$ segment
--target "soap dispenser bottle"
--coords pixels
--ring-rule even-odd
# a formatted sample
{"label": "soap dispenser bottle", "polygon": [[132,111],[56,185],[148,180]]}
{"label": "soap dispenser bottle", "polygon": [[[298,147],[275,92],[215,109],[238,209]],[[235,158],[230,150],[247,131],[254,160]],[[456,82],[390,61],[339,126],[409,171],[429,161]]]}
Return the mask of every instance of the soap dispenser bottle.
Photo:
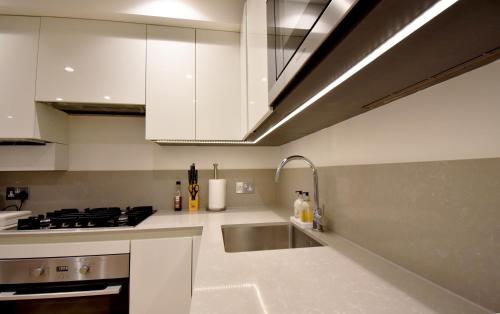
{"label": "soap dispenser bottle", "polygon": [[294,214],[295,218],[300,219],[300,215],[302,204],[302,191],[295,191],[296,195],[296,199],[294,202]]}
{"label": "soap dispenser bottle", "polygon": [[303,195],[303,199],[300,214],[300,220],[303,222],[312,222],[312,217],[313,215],[308,192],[304,192]]}

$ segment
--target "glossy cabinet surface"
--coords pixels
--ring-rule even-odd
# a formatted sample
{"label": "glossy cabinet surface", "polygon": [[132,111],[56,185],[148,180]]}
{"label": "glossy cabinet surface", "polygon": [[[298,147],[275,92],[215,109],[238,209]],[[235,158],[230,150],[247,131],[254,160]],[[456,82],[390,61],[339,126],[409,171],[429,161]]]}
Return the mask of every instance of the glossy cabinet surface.
{"label": "glossy cabinet surface", "polygon": [[271,112],[268,102],[268,67],[267,61],[268,56],[267,47],[266,5],[266,0],[247,0],[247,69],[248,107],[248,125],[249,131],[253,131]]}
{"label": "glossy cabinet surface", "polygon": [[0,16],[0,134],[0,138],[7,139],[34,138],[36,134],[35,129],[35,87],[38,44],[40,21],[40,17],[6,16]]}
{"label": "glossy cabinet surface", "polygon": [[195,277],[198,263],[198,259],[201,242],[201,236],[193,236],[192,249],[192,286],[194,286]]}
{"label": "glossy cabinet surface", "polygon": [[36,93],[36,100],[57,102],[98,103],[123,104],[145,104],[146,32],[146,25],[104,21],[42,17],[41,21]]}
{"label": "glossy cabinet surface", "polygon": [[130,253],[130,306],[129,310],[131,314],[162,314],[166,313],[185,314],[189,313],[191,297],[192,246],[192,237],[185,237],[181,238],[164,238],[131,240]]}
{"label": "glossy cabinet surface", "polygon": [[234,32],[203,30],[196,29],[196,140],[241,140],[241,122],[240,45],[240,34]]}
{"label": "glossy cabinet surface", "polygon": [[147,25],[147,54],[146,89],[146,139],[195,139],[195,29]]}
{"label": "glossy cabinet surface", "polygon": [[240,33],[240,59],[241,95],[241,114],[240,112],[241,120],[241,139],[245,138],[248,132],[248,109],[247,86],[247,10],[246,8],[247,4],[245,3],[244,5]]}

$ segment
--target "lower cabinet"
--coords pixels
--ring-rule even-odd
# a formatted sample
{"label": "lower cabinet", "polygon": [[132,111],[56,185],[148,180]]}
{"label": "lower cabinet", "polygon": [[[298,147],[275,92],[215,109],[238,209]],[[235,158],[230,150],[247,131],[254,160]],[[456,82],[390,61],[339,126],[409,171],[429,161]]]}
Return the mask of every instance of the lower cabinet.
{"label": "lower cabinet", "polygon": [[191,297],[192,248],[193,237],[183,237],[181,238],[167,238],[131,240],[130,255],[130,314],[153,314],[157,313],[168,314],[180,314],[189,313]]}
{"label": "lower cabinet", "polygon": [[193,236],[193,240],[192,245],[193,246],[192,253],[192,286],[194,286],[195,276],[198,262],[199,248],[200,250],[201,240],[201,236]]}

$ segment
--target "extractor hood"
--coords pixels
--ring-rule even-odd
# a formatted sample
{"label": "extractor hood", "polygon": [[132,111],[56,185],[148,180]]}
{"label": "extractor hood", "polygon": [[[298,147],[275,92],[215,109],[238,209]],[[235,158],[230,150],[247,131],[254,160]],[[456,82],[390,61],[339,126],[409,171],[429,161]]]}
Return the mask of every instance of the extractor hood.
{"label": "extractor hood", "polygon": [[128,115],[145,116],[145,105],[120,104],[100,103],[84,103],[62,102],[46,102],[53,107],[69,114],[88,114],[111,115]]}

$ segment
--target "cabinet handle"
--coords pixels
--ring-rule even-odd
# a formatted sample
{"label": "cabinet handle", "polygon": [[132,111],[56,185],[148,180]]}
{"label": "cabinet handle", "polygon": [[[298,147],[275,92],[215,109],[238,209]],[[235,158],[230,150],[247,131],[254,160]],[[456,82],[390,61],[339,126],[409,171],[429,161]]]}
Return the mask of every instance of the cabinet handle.
{"label": "cabinet handle", "polygon": [[16,294],[16,291],[0,292],[0,301],[12,301],[29,300],[52,299],[60,298],[83,297],[88,297],[106,295],[112,295],[119,294],[121,290],[122,286],[120,285],[113,285],[105,287],[105,289],[82,291],[59,292],[49,293],[20,294]]}

